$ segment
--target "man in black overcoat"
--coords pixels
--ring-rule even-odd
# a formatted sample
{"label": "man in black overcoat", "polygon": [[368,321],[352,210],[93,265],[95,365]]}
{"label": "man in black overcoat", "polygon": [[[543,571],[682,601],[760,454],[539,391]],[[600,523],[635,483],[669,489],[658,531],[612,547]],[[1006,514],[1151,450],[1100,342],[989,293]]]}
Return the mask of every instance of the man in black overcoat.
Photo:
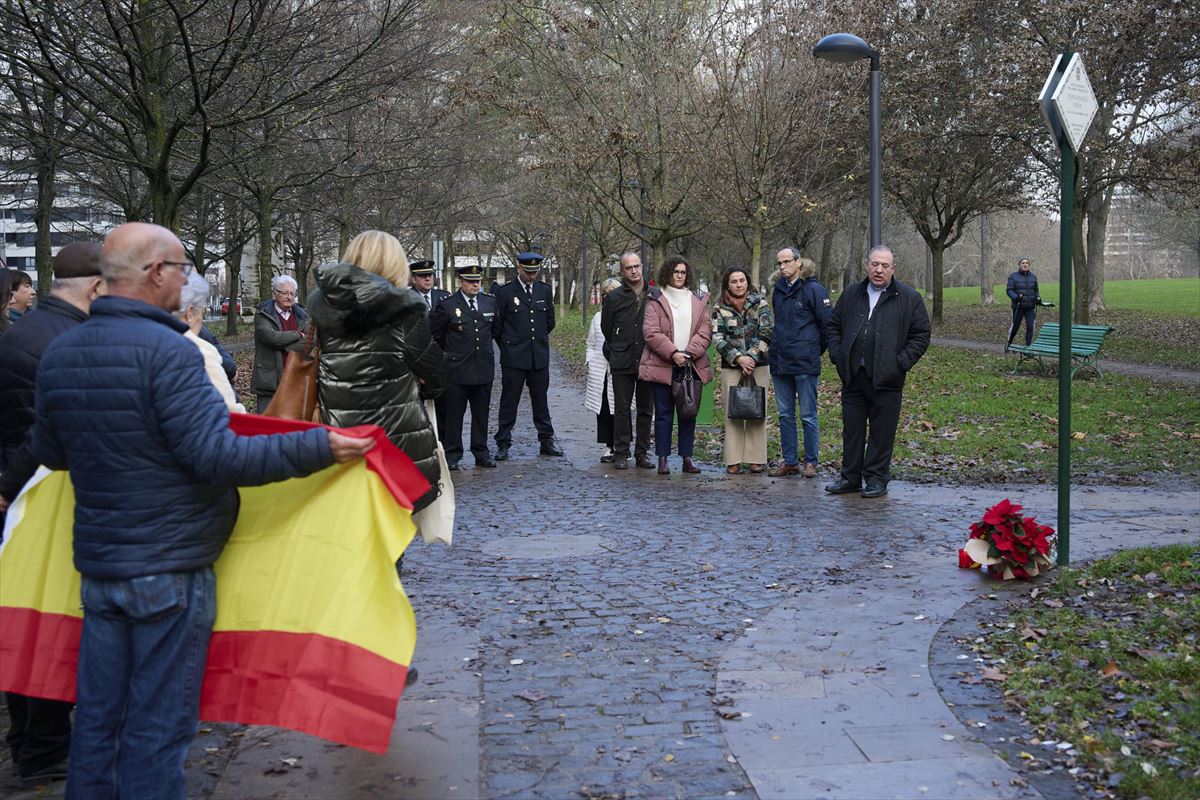
{"label": "man in black overcoat", "polygon": [[462,428],[466,407],[470,406],[472,417],[470,447],[477,467],[496,467],[496,462],[488,450],[487,429],[494,370],[494,340],[499,329],[499,318],[495,297],[481,291],[482,274],[479,265],[456,268],[460,289],[440,302],[431,319],[432,335],[445,352],[447,382],[444,396],[444,417],[438,424],[449,470],[458,470],[463,453]]}
{"label": "man in black overcoat", "polygon": [[512,432],[523,388],[528,385],[533,419],[543,455],[560,456],[564,453],[556,441],[548,405],[549,371],[549,335],[555,324],[552,288],[536,279],[544,258],[540,253],[524,252],[517,256],[518,265],[517,278],[499,287],[495,296],[500,322],[496,335],[500,349],[502,381],[498,428],[495,438],[497,449],[496,460],[507,460],[512,441]]}
{"label": "man in black overcoat", "polygon": [[847,287],[835,305],[829,325],[829,354],[842,382],[843,451],[841,479],[824,487],[831,495],[858,492],[865,498],[885,496],[890,478],[890,466],[906,375],[923,355],[930,344],[931,324],[920,293],[894,278],[894,256],[890,248],[878,244],[867,254],[865,280]]}

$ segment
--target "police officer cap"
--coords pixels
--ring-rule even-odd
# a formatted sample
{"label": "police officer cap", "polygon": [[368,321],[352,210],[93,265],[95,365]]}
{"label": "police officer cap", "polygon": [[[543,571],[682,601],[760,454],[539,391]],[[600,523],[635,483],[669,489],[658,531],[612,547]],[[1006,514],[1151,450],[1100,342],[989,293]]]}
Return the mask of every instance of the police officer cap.
{"label": "police officer cap", "polygon": [[100,263],[101,244],[94,242],[73,242],[62,247],[52,260],[53,276],[57,279],[64,279],[99,276],[101,274]]}
{"label": "police officer cap", "polygon": [[482,281],[482,268],[477,264],[464,266],[456,267],[455,271],[456,275],[459,279],[463,279],[475,281]]}
{"label": "police officer cap", "polygon": [[544,259],[543,255],[539,253],[529,251],[521,253],[517,255],[517,260],[523,270],[530,272],[535,272],[539,270]]}
{"label": "police officer cap", "polygon": [[410,263],[409,267],[411,275],[425,276],[434,275],[435,262],[432,260],[421,260]]}

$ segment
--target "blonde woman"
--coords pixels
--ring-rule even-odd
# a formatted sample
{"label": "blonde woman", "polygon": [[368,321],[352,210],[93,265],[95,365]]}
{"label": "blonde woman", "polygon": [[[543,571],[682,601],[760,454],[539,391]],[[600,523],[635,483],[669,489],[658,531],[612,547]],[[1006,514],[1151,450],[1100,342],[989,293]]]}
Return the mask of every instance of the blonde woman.
{"label": "blonde woman", "polygon": [[408,259],[398,239],[382,231],[369,230],[354,237],[340,262],[319,267],[316,276],[317,289],[309,296],[309,311],[316,324],[319,344],[318,393],[322,422],[339,427],[373,424],[383,427],[392,443],[407,454],[429,481],[432,488],[414,503],[417,512],[437,498],[440,475],[435,430],[422,402],[443,393],[443,351],[430,335],[426,305],[409,284]]}
{"label": "blonde woman", "polygon": [[[614,394],[609,363],[604,352],[605,338],[601,329],[601,313],[596,313],[592,318],[586,341],[585,361],[587,368],[585,406],[597,416],[597,442],[607,446],[600,459],[601,463],[611,463],[614,459],[613,449],[614,435]],[[609,276],[602,285],[602,298],[621,285],[621,280]]]}

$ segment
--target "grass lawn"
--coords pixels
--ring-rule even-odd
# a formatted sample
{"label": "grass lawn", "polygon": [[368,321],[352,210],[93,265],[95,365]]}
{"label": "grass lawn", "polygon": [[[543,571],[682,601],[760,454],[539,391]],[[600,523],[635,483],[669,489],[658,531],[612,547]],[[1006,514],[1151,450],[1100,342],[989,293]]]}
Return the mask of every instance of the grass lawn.
{"label": "grass lawn", "polygon": [[[1057,472],[1057,380],[1037,375],[1010,375],[1011,357],[933,346],[909,376],[893,463],[894,476],[905,480],[965,483],[1054,480]],[[1073,384],[1072,428],[1077,437],[1072,443],[1073,476],[1080,482],[1140,482],[1158,480],[1164,475],[1200,476],[1200,407],[1193,389],[1112,374],[1097,379],[1084,376]],[[818,393],[818,413],[821,436],[819,458],[825,473],[832,476],[840,465],[840,385],[832,366],[826,363]],[[565,357],[582,366],[584,335],[577,312],[558,322],[551,341]],[[697,431],[697,457],[709,463],[722,463],[723,426],[719,425]],[[768,456],[774,460],[780,455],[773,393],[768,391]]]}
{"label": "grass lawn", "polygon": [[[1106,358],[1181,368],[1200,369],[1200,278],[1166,280],[1106,281],[1105,294],[1108,310],[1092,315],[1092,323],[1112,325],[1115,329],[1106,339],[1101,355]],[[978,305],[979,290],[973,286],[945,289],[944,322],[935,328],[934,336],[1004,342],[1011,319],[1010,303],[1004,292],[1004,286],[996,286],[997,304],[987,306]],[[1058,283],[1045,283],[1041,285],[1043,298],[1050,302],[1057,302]],[[1038,323],[1061,320],[1057,309],[1037,309]]]}
{"label": "grass lawn", "polygon": [[[1109,310],[1123,310],[1143,312],[1161,316],[1186,316],[1200,318],[1200,278],[1174,279],[1114,280],[1105,281],[1105,302]],[[947,304],[979,305],[979,287],[953,287],[944,290],[944,299]],[[1043,301],[1058,303],[1059,284],[1055,282],[1038,282]],[[994,287],[996,301],[1007,308],[1010,302],[1005,292],[1005,283]]]}
{"label": "grass lawn", "polygon": [[[1028,599],[1013,602],[1007,619],[994,620],[990,632],[975,645],[996,670],[1008,705],[1015,705],[1037,734],[1021,758],[1062,761],[1076,770],[1076,781],[1114,790],[1118,797],[1181,800],[1200,797],[1200,585],[1200,549],[1193,545],[1127,551],[1079,569],[1061,569]],[[1070,749],[1045,748],[1044,741],[1070,744]]]}

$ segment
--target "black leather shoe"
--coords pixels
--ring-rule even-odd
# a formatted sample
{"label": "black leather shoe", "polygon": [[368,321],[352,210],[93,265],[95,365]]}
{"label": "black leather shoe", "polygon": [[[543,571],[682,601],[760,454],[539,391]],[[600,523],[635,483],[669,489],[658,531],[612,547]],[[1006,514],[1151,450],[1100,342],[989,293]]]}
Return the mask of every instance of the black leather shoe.
{"label": "black leather shoe", "polygon": [[476,467],[494,468],[498,466],[495,460],[490,455],[486,454],[475,457],[475,463]]}
{"label": "black leather shoe", "polygon": [[840,479],[823,487],[827,493],[834,494],[845,494],[859,492],[861,487],[844,479]]}
{"label": "black leather shoe", "polygon": [[638,468],[649,469],[656,469],[656,464],[646,455],[636,456],[635,463]]}
{"label": "black leather shoe", "polygon": [[867,483],[865,487],[861,492],[861,496],[865,498],[874,498],[881,497],[887,494],[887,487],[886,483],[872,481]]}
{"label": "black leather shoe", "polygon": [[460,470],[460,462],[456,460],[454,461],[450,461],[446,464],[449,471],[456,471]]}
{"label": "black leather shoe", "polygon": [[628,470],[628,459],[620,457],[614,457],[613,462],[612,462],[615,469],[622,470]]}
{"label": "black leather shoe", "polygon": [[549,439],[541,442],[540,451],[540,455],[555,456],[563,456],[563,451],[554,439]]}
{"label": "black leather shoe", "polygon": [[499,447],[496,453],[495,458],[496,461],[505,461],[509,459],[509,447]]}

